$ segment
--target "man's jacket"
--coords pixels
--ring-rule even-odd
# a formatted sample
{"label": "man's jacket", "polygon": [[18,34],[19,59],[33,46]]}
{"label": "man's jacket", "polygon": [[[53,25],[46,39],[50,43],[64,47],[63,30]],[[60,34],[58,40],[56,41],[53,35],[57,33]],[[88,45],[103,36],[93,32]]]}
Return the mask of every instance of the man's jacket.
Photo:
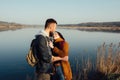
{"label": "man's jacket", "polygon": [[52,62],[51,61],[52,55],[51,50],[48,44],[49,40],[49,36],[48,38],[44,33],[39,33],[41,34],[36,35],[36,40],[35,44],[36,44],[35,48],[35,52],[39,61],[37,65],[36,66],[36,72],[43,73],[50,73],[51,71],[52,66],[51,68]]}

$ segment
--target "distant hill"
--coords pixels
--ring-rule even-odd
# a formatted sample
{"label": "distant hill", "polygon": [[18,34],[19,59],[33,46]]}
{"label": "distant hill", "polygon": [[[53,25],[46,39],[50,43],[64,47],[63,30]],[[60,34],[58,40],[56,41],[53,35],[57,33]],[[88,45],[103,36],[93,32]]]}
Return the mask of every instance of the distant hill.
{"label": "distant hill", "polygon": [[32,28],[38,27],[42,27],[42,25],[30,25],[26,24],[28,25],[24,24],[16,23],[14,22],[10,22],[0,21],[0,31],[11,30],[13,30],[27,27],[34,27]]}
{"label": "distant hill", "polygon": [[0,26],[4,26],[13,25],[21,26],[23,24],[13,23],[15,22],[10,22],[0,21]]}
{"label": "distant hill", "polygon": [[91,27],[120,27],[120,22],[89,22],[87,23],[72,24],[63,24],[58,26],[80,26],[84,27],[82,26]]}
{"label": "distant hill", "polygon": [[10,24],[8,22],[0,21],[0,26],[6,25]]}
{"label": "distant hill", "polygon": [[23,28],[23,25],[21,24],[10,22],[0,21],[0,31],[7,30],[12,30],[16,29]]}

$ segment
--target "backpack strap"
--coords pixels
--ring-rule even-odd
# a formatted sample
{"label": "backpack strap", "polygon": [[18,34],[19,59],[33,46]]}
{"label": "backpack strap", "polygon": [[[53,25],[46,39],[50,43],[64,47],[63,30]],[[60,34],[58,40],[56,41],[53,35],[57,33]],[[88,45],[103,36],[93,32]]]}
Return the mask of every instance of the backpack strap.
{"label": "backpack strap", "polygon": [[46,41],[47,41],[47,48],[49,45],[49,41],[50,41],[49,37],[48,37],[44,34],[40,33],[42,34],[38,34],[44,36]]}
{"label": "backpack strap", "polygon": [[31,47],[36,44],[34,43],[35,41],[35,39],[33,39],[30,46]]}

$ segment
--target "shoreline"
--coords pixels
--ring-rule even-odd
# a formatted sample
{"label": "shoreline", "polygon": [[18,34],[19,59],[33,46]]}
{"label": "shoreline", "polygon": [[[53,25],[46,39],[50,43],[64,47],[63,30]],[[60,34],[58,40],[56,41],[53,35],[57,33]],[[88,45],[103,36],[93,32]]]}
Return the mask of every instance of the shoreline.
{"label": "shoreline", "polygon": [[60,26],[59,28],[72,29],[74,29],[84,31],[96,31],[109,32],[116,32],[120,33],[120,27],[91,27],[81,26],[83,27],[77,26]]}
{"label": "shoreline", "polygon": [[[74,29],[82,31],[92,31],[90,32],[95,31],[109,32],[115,32],[120,33],[120,27],[93,27],[79,26],[58,26],[58,28],[69,29]],[[0,33],[1,31],[14,30],[26,28],[32,28],[30,27],[34,28],[42,27],[40,26],[8,26],[10,27],[6,26],[0,26]]]}
{"label": "shoreline", "polygon": [[38,26],[30,26],[23,25],[19,26],[0,26],[0,32],[5,31],[11,30],[15,30],[27,28],[38,28]]}

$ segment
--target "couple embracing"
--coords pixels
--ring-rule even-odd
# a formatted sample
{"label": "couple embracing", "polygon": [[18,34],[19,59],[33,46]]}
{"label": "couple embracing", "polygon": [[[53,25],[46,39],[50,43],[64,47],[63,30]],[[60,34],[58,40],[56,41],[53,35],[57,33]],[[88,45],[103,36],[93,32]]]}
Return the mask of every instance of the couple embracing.
{"label": "couple embracing", "polygon": [[[51,18],[46,20],[44,31],[43,29],[37,36],[36,34],[36,51],[35,55],[36,53],[38,60],[39,58],[39,61],[35,67],[36,67],[35,74],[36,72],[35,79],[36,80],[72,80],[72,73],[69,61],[68,60],[68,56],[69,46],[60,32],[54,31],[56,30],[57,22],[53,19]],[[53,38],[53,40],[50,39]]]}

